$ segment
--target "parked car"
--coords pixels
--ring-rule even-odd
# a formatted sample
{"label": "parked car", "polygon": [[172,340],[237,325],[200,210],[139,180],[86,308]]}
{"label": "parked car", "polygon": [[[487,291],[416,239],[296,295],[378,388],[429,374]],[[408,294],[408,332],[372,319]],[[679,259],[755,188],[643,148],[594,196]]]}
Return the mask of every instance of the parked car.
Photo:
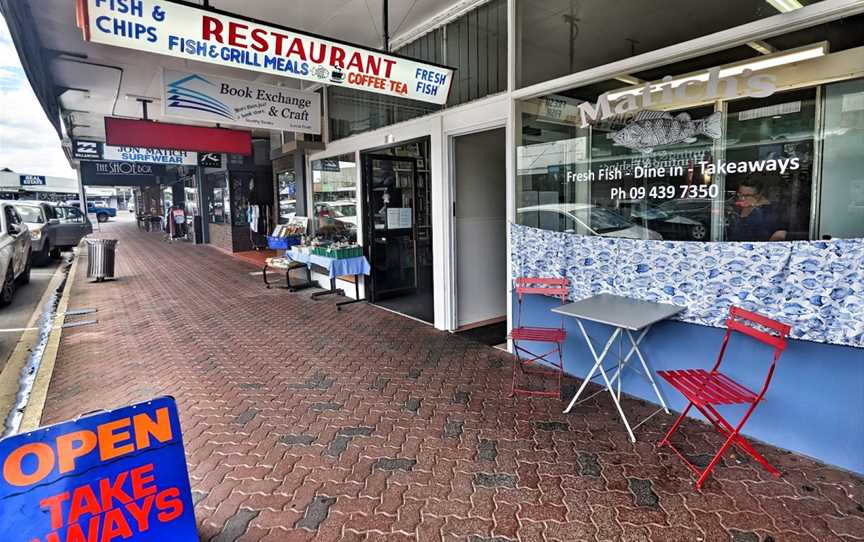
{"label": "parked car", "polygon": [[82,214],[79,208],[64,206],[58,206],[52,203],[41,201],[25,201],[19,200],[14,203],[16,210],[21,218],[28,227],[31,235],[31,249],[37,262],[44,263],[51,259],[59,259],[61,251],[70,249],[78,244],[81,238],[93,231],[88,218]]}
{"label": "parked car", "polygon": [[0,274],[3,278],[0,294],[0,306],[8,305],[12,300],[16,289],[19,284],[26,284],[30,282],[31,259],[31,237],[28,227],[21,219],[14,206],[11,202],[0,202]]}
{"label": "parked car", "polygon": [[647,228],[632,223],[613,210],[589,204],[567,203],[548,204],[524,207],[517,209],[517,222],[524,225],[562,232],[634,239],[642,239],[659,240],[663,237],[658,233]]}
{"label": "parked car", "polygon": [[[111,218],[117,216],[117,209],[112,207],[107,206],[104,202],[87,201],[87,214],[95,214],[97,221],[101,223],[106,222]],[[79,203],[77,200],[73,200],[66,203],[70,206],[79,207]]]}

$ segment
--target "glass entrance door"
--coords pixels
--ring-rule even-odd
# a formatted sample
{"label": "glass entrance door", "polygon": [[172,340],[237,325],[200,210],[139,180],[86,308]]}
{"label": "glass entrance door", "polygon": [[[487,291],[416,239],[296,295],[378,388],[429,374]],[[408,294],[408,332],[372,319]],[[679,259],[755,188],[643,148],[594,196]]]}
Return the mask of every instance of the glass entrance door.
{"label": "glass entrance door", "polygon": [[365,155],[364,160],[365,218],[365,233],[372,273],[371,302],[416,292],[418,288],[417,248],[416,239],[416,196],[417,162],[415,158],[380,155]]}

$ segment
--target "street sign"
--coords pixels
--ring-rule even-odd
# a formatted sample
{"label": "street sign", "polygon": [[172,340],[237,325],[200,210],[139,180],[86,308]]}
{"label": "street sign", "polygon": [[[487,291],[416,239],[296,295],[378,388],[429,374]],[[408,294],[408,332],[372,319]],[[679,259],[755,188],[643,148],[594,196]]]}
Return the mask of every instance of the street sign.
{"label": "street sign", "polygon": [[174,398],[161,397],[154,400],[87,416],[0,440],[0,531],[3,542],[58,542],[122,540],[126,542],[198,542],[198,537],[179,419]]}
{"label": "street sign", "polygon": [[77,23],[88,41],[228,67],[232,67],[280,76],[345,87],[443,105],[447,100],[454,73],[453,69],[363,47],[328,39],[237,15],[173,0],[137,0],[133,1],[78,0]]}

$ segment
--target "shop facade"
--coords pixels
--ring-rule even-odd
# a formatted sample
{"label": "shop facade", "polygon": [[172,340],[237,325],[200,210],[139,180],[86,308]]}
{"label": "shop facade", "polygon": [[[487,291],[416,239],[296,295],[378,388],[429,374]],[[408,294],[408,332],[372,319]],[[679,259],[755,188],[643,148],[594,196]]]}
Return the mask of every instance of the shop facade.
{"label": "shop facade", "polygon": [[[864,330],[860,329],[862,284],[858,262],[864,225],[860,171],[864,171],[864,51],[861,2],[832,0],[799,3],[742,1],[735,9],[652,3],[579,9],[578,2],[551,2],[542,9],[526,9],[530,2],[502,2],[507,26],[490,25],[490,12],[460,14],[396,47],[444,51],[436,60],[457,68],[454,84],[468,99],[406,119],[398,115],[411,107],[389,109],[392,124],[380,125],[386,106],[353,107],[351,119],[334,118],[334,105],[345,101],[345,90],[324,91],[332,130],[326,149],[307,154],[307,210],[314,227],[334,224],[352,231],[372,259],[376,239],[384,249],[377,265],[384,277],[366,276],[360,292],[376,304],[453,331],[514,319],[511,279],[522,274],[569,276],[585,295],[606,290],[689,305],[691,316],[661,325],[643,347],[655,370],[709,365],[719,347],[724,310],[738,303],[792,322],[798,334],[783,359],[772,391],[778,399],[747,426],[752,437],[864,473],[864,435],[854,414],[864,409]],[[450,56],[452,29],[462,24],[482,52],[490,42],[505,43],[504,85],[488,85],[492,57],[481,53],[486,92],[470,92],[480,87],[470,59]],[[574,237],[612,244],[617,260],[597,269],[574,256],[597,247],[576,247]],[[588,349],[573,332],[565,347],[567,372],[583,377],[590,366]],[[657,275],[657,266],[678,264],[699,261],[710,280],[682,286],[680,274]],[[618,277],[633,255],[655,255],[645,277]],[[525,316],[540,324],[553,319],[548,305],[529,306]],[[423,286],[421,267],[429,264],[432,292],[412,315]],[[650,400],[650,388],[628,378],[623,391]],[[675,8],[702,22],[675,28]],[[376,297],[394,275],[403,294]],[[744,382],[764,373],[744,366],[739,375]],[[424,220],[420,192],[428,189],[428,221]],[[760,269],[741,251],[760,251]],[[702,295],[723,280],[731,290]],[[430,258],[420,258],[422,241],[428,240]]]}

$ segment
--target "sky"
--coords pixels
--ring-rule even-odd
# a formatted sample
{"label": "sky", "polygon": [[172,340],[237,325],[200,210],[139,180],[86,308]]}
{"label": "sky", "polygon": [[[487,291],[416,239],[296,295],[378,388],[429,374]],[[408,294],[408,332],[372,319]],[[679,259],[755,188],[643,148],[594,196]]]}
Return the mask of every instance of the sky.
{"label": "sky", "polygon": [[0,15],[0,169],[6,167],[20,173],[76,178],[76,173],[70,166],[62,150],[60,140],[33,92],[24,72],[4,18]]}

